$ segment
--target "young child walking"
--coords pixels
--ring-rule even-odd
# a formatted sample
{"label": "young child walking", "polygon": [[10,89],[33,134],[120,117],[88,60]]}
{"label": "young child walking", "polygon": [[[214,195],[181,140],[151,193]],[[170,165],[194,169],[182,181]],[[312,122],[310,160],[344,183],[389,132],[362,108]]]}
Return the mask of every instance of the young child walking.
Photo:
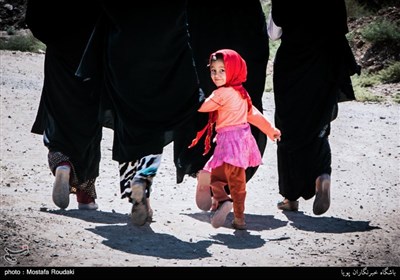
{"label": "young child walking", "polygon": [[[233,206],[234,218],[232,225],[235,229],[246,229],[244,213],[246,192],[246,181],[245,168],[257,166],[262,163],[262,157],[251,131],[249,123],[256,126],[272,140],[280,140],[280,133],[257,108],[253,106],[250,96],[242,84],[247,80],[247,69],[246,62],[236,51],[229,49],[222,49],[210,54],[209,65],[212,80],[217,87],[199,108],[198,112],[209,112],[209,121],[205,128],[197,134],[189,148],[195,145],[207,130],[204,155],[208,153],[211,147],[210,142],[214,124],[216,131],[215,141],[216,145],[213,155],[207,163],[204,169],[211,170],[211,180],[210,185],[214,200],[217,204],[215,212],[211,219],[211,223],[214,228],[222,227]],[[201,200],[211,200],[211,191],[203,191]],[[229,185],[230,196],[226,193],[224,186]]]}

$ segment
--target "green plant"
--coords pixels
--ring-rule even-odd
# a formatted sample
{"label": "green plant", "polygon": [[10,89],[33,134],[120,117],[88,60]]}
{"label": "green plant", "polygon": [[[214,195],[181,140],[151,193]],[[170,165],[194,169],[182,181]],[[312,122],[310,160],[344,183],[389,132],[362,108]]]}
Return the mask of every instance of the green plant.
{"label": "green plant", "polygon": [[366,5],[362,5],[357,2],[358,1],[352,0],[346,0],[345,3],[346,1],[347,14],[349,18],[360,18],[364,16],[368,16],[372,14],[373,13],[364,6]]}
{"label": "green plant", "polygon": [[362,102],[374,102],[378,103],[383,101],[383,100],[382,96],[375,95],[375,94],[366,87],[363,87],[359,85],[355,85],[353,86],[356,98],[357,101]]}
{"label": "green plant", "polygon": [[378,73],[379,76],[381,81],[384,83],[399,83],[400,81],[400,62],[398,61],[385,68]]}
{"label": "green plant", "polygon": [[8,38],[4,38],[0,39],[0,49],[5,50],[13,50],[27,52],[38,52],[41,50],[45,50],[45,45],[34,37],[31,33],[27,33],[29,34],[24,34],[12,36]]}
{"label": "green plant", "polygon": [[16,33],[16,31],[14,27],[8,27],[6,31],[8,35],[15,35]]}
{"label": "green plant", "polygon": [[381,95],[377,94],[370,90],[370,87],[380,85],[384,83],[396,83],[400,82],[400,62],[396,62],[388,67],[376,73],[363,73],[359,76],[352,76],[352,81],[353,87],[355,92],[356,100],[360,102],[382,102],[391,100],[396,103],[400,103],[400,91],[395,89],[394,88],[395,92],[392,92],[388,95]]}
{"label": "green plant", "polygon": [[275,57],[276,53],[277,50],[279,46],[281,41],[279,40],[275,41],[271,41],[271,39],[269,44],[270,48],[270,58],[273,59]]}
{"label": "green plant", "polygon": [[371,23],[364,27],[361,31],[361,35],[368,41],[373,43],[385,41],[390,40],[397,41],[395,40],[400,40],[400,26],[395,23],[389,21],[385,19],[382,19]]}
{"label": "green plant", "polygon": [[395,92],[393,97],[393,101],[397,103],[400,103],[400,91],[396,91],[398,92]]}
{"label": "green plant", "polygon": [[261,0],[260,2],[264,13],[266,16],[267,17],[270,11],[271,7],[271,1],[269,0]]}
{"label": "green plant", "polygon": [[264,89],[265,92],[273,92],[273,77],[272,73],[267,75]]}

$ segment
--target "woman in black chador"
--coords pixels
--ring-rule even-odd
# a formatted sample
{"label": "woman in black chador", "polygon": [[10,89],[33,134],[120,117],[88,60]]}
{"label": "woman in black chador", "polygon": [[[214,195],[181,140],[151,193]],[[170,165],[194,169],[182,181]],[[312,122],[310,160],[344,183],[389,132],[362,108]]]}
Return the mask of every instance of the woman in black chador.
{"label": "woman in black chador", "polygon": [[95,182],[99,174],[100,152],[100,143],[102,136],[102,127],[99,121],[99,94],[90,82],[84,82],[74,75],[78,66],[94,26],[99,16],[99,8],[95,1],[81,1],[73,0],[63,1],[29,0],[27,3],[26,22],[35,37],[42,41],[46,46],[43,87],[38,112],[32,128],[33,133],[43,135],[44,143],[48,149],[48,161],[50,169],[55,176],[52,196],[55,204],[63,209],[68,207],[70,193],[76,193],[79,209],[95,210],[99,207],[95,202],[96,197]]}
{"label": "woman in black chador", "polygon": [[339,101],[355,99],[351,83],[350,76],[359,70],[345,36],[348,31],[346,9],[344,0],[328,0],[324,1],[314,0],[300,1],[278,0],[272,0],[272,18],[276,25],[282,28],[281,43],[277,51],[274,63],[273,78],[275,105],[275,126],[281,130],[282,136],[277,148],[279,183],[279,192],[285,199],[277,205],[280,210],[298,211],[298,199],[302,197],[307,200],[315,196],[313,211],[314,215],[320,215],[326,212],[330,207],[331,167],[331,153],[329,138],[331,121],[336,118]]}
{"label": "woman in black chador", "polygon": [[[121,198],[128,198],[132,205],[132,222],[137,225],[143,225],[153,217],[149,201],[151,186],[160,164],[164,147],[179,137],[178,133],[185,133],[186,126],[195,125],[195,117],[200,104],[199,87],[190,47],[186,13],[186,1],[146,1],[137,6],[122,0],[104,0],[102,4],[102,16],[96,28],[77,74],[84,78],[95,79],[103,89],[102,109],[110,108],[112,112],[114,133],[113,152],[113,159],[119,162]],[[175,146],[175,150],[186,149],[190,142]]]}

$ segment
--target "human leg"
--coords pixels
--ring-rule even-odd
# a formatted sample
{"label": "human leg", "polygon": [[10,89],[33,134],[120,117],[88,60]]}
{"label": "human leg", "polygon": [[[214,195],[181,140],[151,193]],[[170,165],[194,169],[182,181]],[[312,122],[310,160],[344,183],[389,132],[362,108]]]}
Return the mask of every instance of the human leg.
{"label": "human leg", "polygon": [[212,206],[212,199],[210,183],[211,181],[211,173],[208,171],[204,170],[200,170],[197,175],[197,182],[196,193],[195,198],[197,207],[202,210],[205,211],[209,211]]}
{"label": "human leg", "polygon": [[330,125],[325,125],[312,140],[309,145],[305,145],[295,151],[288,151],[280,146],[278,142],[278,168],[280,189],[280,193],[284,196],[284,200],[278,203],[277,207],[281,210],[292,211],[298,211],[299,205],[298,198],[302,197],[307,200],[315,196],[313,208],[314,214],[319,215],[323,214],[328,210],[330,203],[330,197],[329,193],[330,189],[331,159],[331,151],[328,136],[330,133]]}
{"label": "human leg", "polygon": [[149,205],[146,196],[147,183],[146,180],[138,179],[134,178],[131,182],[131,188],[132,192],[130,197],[133,204],[131,212],[131,217],[133,224],[138,225],[144,225],[147,221],[149,214]]}
{"label": "human leg", "polygon": [[150,205],[150,198],[151,186],[160,164],[162,154],[151,154],[133,162],[120,163],[119,169],[120,171],[120,185],[122,196],[122,198],[128,198],[129,202],[133,204],[131,214],[132,222],[136,225],[143,225],[148,221],[152,221],[153,212]]}
{"label": "human leg", "polygon": [[96,178],[95,178],[85,182],[77,187],[76,188],[76,193],[78,205],[78,209],[83,210],[96,210],[98,209],[98,205],[95,201],[96,195],[95,188],[95,184]]}
{"label": "human leg", "polygon": [[233,202],[234,219],[232,223],[233,227],[237,229],[245,229],[246,227],[244,211],[245,209],[246,187],[246,175],[245,170],[246,169],[227,164],[226,168],[229,175],[228,179],[228,183],[230,187],[230,191]]}
{"label": "human leg", "polygon": [[68,157],[59,152],[55,152],[49,151],[48,156],[48,161],[49,167],[55,177],[55,180],[53,184],[52,197],[53,201],[55,205],[62,209],[66,209],[69,204],[69,195],[71,191],[71,184],[70,186],[71,178],[71,171],[73,168],[71,163]]}
{"label": "human leg", "polygon": [[80,181],[77,176],[74,165],[69,158],[69,157],[60,152],[56,152],[50,151],[48,154],[48,158],[49,166],[55,176],[55,180],[53,186],[52,197],[55,204],[62,209],[68,208],[69,202],[69,193],[76,193],[77,196],[78,208],[82,210],[96,210],[98,206],[95,201],[96,195],[95,184],[96,178],[90,179],[82,183]]}
{"label": "human leg", "polygon": [[[297,200],[300,194],[294,186],[295,179],[291,179],[294,175],[294,170],[295,166],[293,164],[292,158],[289,152],[287,151],[285,146],[283,146],[278,141],[277,148],[277,162],[278,166],[279,186],[279,190],[280,194],[285,198],[277,203],[277,209],[285,211],[298,211],[299,205],[299,201]],[[292,172],[287,171],[291,168]]]}
{"label": "human leg", "polygon": [[[207,165],[203,169],[199,171],[196,177],[197,179],[196,195],[195,196],[196,204],[198,208],[204,211],[216,211],[218,207],[218,202],[213,196],[210,184],[211,180],[211,168],[208,168]],[[231,194],[230,193],[229,186],[225,184],[224,189],[227,195]]]}
{"label": "human leg", "polygon": [[214,214],[211,219],[211,225],[215,228],[221,227],[225,222],[227,216],[232,209],[232,201],[225,191],[224,186],[227,185],[226,171],[225,168],[226,164],[225,163],[220,166],[215,168],[211,171],[211,187],[214,198],[217,204],[217,208]]}

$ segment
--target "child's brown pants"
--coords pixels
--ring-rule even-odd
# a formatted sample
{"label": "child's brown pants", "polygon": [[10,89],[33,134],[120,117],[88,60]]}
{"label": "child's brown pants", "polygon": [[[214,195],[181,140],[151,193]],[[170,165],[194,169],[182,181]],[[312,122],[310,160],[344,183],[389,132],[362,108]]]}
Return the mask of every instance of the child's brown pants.
{"label": "child's brown pants", "polygon": [[[245,201],[246,193],[246,177],[244,168],[237,167],[227,163],[222,163],[224,164],[216,168],[211,170],[211,186],[213,194],[214,199],[220,203],[232,199],[233,201],[233,206],[234,214],[235,218],[241,219],[244,218]],[[231,197],[225,192],[224,188],[225,184],[229,186]]]}

